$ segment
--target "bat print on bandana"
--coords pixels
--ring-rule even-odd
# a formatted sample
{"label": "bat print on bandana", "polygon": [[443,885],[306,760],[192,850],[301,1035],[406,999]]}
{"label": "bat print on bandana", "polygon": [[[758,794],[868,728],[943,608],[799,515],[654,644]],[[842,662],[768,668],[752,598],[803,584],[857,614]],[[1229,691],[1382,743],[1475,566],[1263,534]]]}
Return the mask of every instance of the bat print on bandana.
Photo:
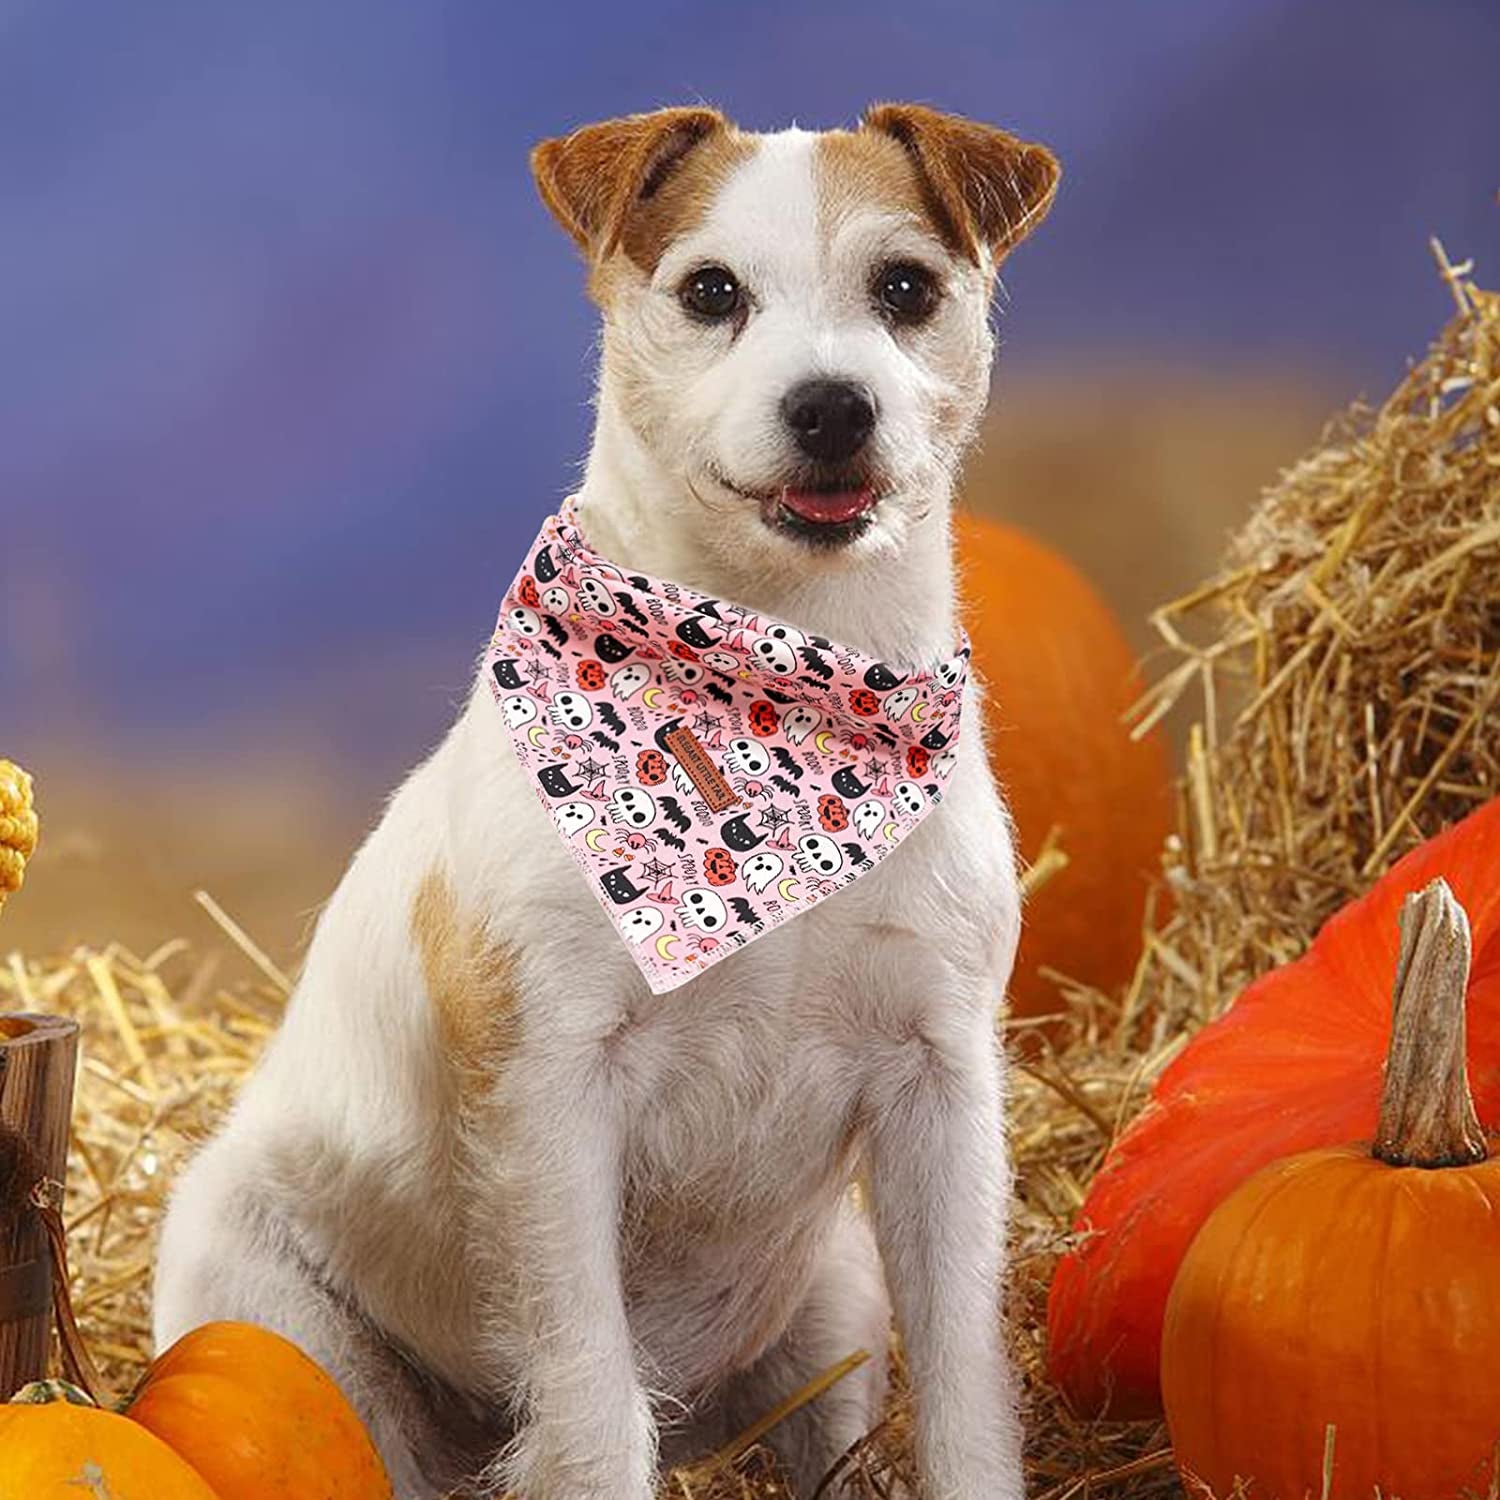
{"label": "bat print on bandana", "polygon": [[668,992],[861,877],[888,856],[942,800],[941,786],[953,769],[968,667],[967,641],[960,636],[948,658],[924,668],[881,661],[727,601],[705,598],[683,585],[626,572],[590,550],[569,507],[545,523],[502,603],[486,661],[503,730],[568,850],[652,991]]}

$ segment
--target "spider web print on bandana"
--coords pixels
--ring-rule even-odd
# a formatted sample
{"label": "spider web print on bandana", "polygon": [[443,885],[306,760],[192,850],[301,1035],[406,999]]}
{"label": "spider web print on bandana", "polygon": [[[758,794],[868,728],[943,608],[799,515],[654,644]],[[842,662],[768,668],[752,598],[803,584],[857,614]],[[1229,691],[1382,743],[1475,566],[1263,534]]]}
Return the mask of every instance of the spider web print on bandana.
{"label": "spider web print on bandana", "polygon": [[516,754],[558,832],[655,993],[668,992],[876,868],[937,804],[953,768],[969,660],[969,641],[961,632],[951,657],[910,673],[740,606],[619,568],[589,548],[568,508],[547,520],[508,592],[486,658],[486,672]]}

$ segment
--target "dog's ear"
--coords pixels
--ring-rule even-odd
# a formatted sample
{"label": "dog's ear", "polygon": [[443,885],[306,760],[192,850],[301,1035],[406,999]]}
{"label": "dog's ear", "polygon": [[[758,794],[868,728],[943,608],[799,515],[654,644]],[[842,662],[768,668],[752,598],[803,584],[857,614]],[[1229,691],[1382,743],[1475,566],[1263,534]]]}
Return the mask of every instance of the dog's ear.
{"label": "dog's ear", "polygon": [[1023,141],[1000,129],[916,104],[888,103],[871,106],[862,119],[863,126],[893,136],[906,150],[917,169],[935,219],[944,236],[959,252],[977,263],[981,246],[988,246],[997,261],[1036,228],[1051,206],[1062,171],[1056,157],[1044,146]]}
{"label": "dog's ear", "polygon": [[729,122],[718,111],[707,107],[680,107],[632,115],[579,128],[566,136],[542,141],[531,153],[531,166],[542,200],[594,265],[621,246],[632,212],[655,197],[692,151],[708,138],[726,130]]}

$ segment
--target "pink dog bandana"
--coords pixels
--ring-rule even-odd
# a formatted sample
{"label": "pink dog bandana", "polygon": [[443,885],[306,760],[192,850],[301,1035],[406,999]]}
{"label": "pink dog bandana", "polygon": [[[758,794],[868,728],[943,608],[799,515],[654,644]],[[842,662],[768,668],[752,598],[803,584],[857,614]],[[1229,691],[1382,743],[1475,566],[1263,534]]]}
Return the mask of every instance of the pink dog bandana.
{"label": "pink dog bandana", "polygon": [[504,600],[485,666],[514,749],[560,835],[656,994],[669,991],[867,873],[891,853],[941,799],[954,762],[969,654],[962,633],[950,658],[910,674],[845,647],[680,585],[624,571],[589,548],[568,503],[546,522]]}

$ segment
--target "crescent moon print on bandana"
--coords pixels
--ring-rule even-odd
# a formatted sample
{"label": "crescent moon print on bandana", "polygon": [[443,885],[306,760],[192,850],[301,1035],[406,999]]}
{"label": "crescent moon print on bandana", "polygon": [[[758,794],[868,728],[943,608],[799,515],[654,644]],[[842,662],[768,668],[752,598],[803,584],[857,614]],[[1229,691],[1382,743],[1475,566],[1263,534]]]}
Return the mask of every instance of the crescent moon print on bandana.
{"label": "crescent moon print on bandana", "polygon": [[654,992],[668,992],[871,871],[938,805],[954,765],[970,652],[961,633],[951,656],[920,671],[886,663],[732,603],[622,569],[588,547],[568,503],[545,523],[503,601],[485,665],[506,734],[555,829]]}

